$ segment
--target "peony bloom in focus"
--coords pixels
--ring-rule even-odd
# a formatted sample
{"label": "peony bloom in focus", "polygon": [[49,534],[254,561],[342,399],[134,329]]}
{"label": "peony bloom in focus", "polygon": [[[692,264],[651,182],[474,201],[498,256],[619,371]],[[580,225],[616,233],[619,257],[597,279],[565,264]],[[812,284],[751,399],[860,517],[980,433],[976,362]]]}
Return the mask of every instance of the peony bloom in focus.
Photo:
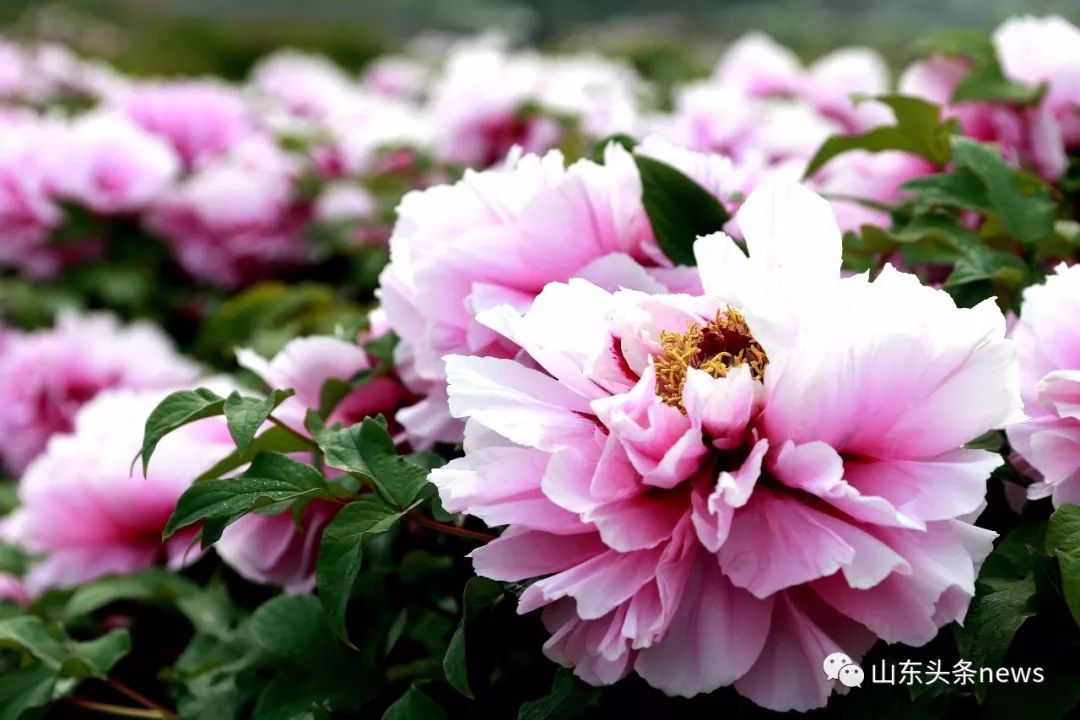
{"label": "peony bloom in focus", "polygon": [[209,80],[189,80],[181,82],[137,85],[119,100],[122,110],[138,124],[150,132],[162,137],[170,143],[189,168],[199,167],[234,147],[251,134],[254,122],[242,97],[228,86]]}
{"label": "peony bloom in focus", "polygon": [[[461,426],[446,413],[443,356],[450,352],[512,358],[517,346],[475,320],[476,314],[505,303],[524,311],[547,283],[582,276],[605,288],[629,287],[652,291],[696,287],[696,272],[674,267],[658,248],[641,200],[641,182],[631,154],[618,145],[608,146],[603,166],[584,159],[566,168],[560,152],[511,159],[505,167],[478,173],[467,170],[461,182],[408,193],[399,206],[397,224],[390,241],[391,261],[380,277],[380,298],[391,327],[400,338],[396,363],[410,389],[426,398],[397,415],[414,445],[423,446],[436,442],[460,442]],[[719,197],[728,162],[663,145],[649,152],[687,172]]]}
{"label": "peony bloom in focus", "polygon": [[50,172],[50,186],[57,196],[79,203],[99,214],[121,214],[139,211],[156,199],[171,186],[181,169],[178,157],[167,143],[142,129],[123,115],[111,113],[86,115],[73,122],[61,140],[61,150],[56,153]]}
{"label": "peony bloom in focus", "polygon": [[[315,568],[322,531],[340,508],[338,504],[318,500],[309,504],[302,514],[300,529],[289,513],[270,516],[248,514],[226,528],[215,548],[220,557],[243,577],[254,582],[279,585],[291,593],[311,592],[315,585]],[[292,388],[297,392],[275,410],[274,416],[296,431],[307,434],[303,421],[308,409],[319,409],[323,385],[331,378],[348,382],[359,373],[373,367],[371,360],[361,346],[331,337],[316,336],[294,339],[269,362],[248,349],[237,353],[240,364],[259,375],[271,388]],[[384,376],[374,378],[344,397],[327,420],[351,425],[370,415],[385,414],[390,417],[406,396],[397,380]]]}
{"label": "peony bloom in focus", "polygon": [[163,391],[110,390],[94,398],[81,409],[70,432],[53,436],[46,451],[28,467],[19,485],[20,508],[4,521],[4,537],[46,557],[24,577],[26,590],[32,597],[50,588],[74,586],[108,574],[133,572],[165,558],[174,567],[181,565],[192,541],[192,533],[180,534],[163,543],[161,534],[177,500],[194,479],[235,447],[221,418],[209,418],[183,427],[167,435],[156,448],[147,478],[131,470],[132,461],[141,446],[144,420],[167,393]]}
{"label": "peony bloom in focus", "polygon": [[1013,449],[1038,472],[1040,479],[1028,488],[1028,497],[1035,499],[1051,496],[1055,506],[1080,502],[1080,407],[1080,337],[1074,320],[1080,308],[1080,266],[1067,267],[1062,263],[1043,285],[1029,287],[1024,293],[1021,316],[1011,333],[1019,349],[1021,389],[1029,420],[1009,428],[1007,434]]}
{"label": "peony bloom in focus", "polygon": [[140,323],[123,327],[111,316],[99,314],[86,316],[61,315],[55,328],[27,333],[13,331],[6,334],[0,349],[0,436],[5,440],[0,446],[0,458],[11,473],[18,474],[44,449],[49,438],[56,433],[69,432],[82,405],[103,390],[110,388],[152,389],[170,387],[191,382],[198,376],[198,367],[178,354],[170,341],[156,326]]}
{"label": "peony bloom in focus", "polygon": [[821,672],[823,658],[838,650],[858,659],[877,639],[914,645],[926,644],[945,623],[962,620],[994,534],[962,520],[983,504],[986,478],[1002,459],[989,451],[966,449],[963,444],[1020,416],[1016,354],[994,302],[960,310],[946,294],[888,266],[872,283],[865,275],[840,279],[841,235],[828,203],[798,185],[771,183],[748,198],[738,217],[750,257],[722,233],[698,240],[696,248],[704,294],[604,290],[585,280],[549,284],[524,313],[507,303],[480,313],[479,322],[521,348],[519,359],[448,356],[449,408],[466,421],[465,456],[431,473],[445,507],[509,529],[471,554],[477,574],[502,581],[534,580],[520,596],[519,613],[543,608],[547,655],[592,684],[611,684],[632,671],[667,694],[689,696],[729,685],[764,708],[803,710],[824,706],[835,686]]}

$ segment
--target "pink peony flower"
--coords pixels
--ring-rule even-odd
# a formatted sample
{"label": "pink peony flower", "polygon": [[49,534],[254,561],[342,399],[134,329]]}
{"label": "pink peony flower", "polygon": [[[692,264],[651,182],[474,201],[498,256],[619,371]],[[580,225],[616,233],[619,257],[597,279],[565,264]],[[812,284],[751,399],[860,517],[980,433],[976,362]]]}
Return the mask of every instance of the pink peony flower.
{"label": "pink peony flower", "polygon": [[838,650],[858,659],[876,639],[921,646],[944,624],[964,618],[978,568],[995,535],[961,520],[983,505],[986,479],[1001,457],[963,444],[1020,415],[1016,353],[993,301],[960,310],[948,295],[888,266],[872,283],[865,275],[841,279],[841,234],[827,203],[798,185],[770,183],[748,199],[738,216],[750,257],[722,233],[698,240],[696,248],[704,294],[604,290],[583,279],[548,284],[526,311],[504,304],[480,313],[477,321],[522,348],[519,359],[448,356],[450,411],[466,421],[464,455],[431,475],[445,507],[509,529],[471,554],[477,574],[503,581],[534,580],[520,596],[518,612],[540,610],[551,635],[544,652],[592,684],[611,684],[632,671],[667,694],[689,696],[729,685],[767,709],[800,711],[824,705],[835,686],[821,671],[823,658]]}
{"label": "pink peony flower", "polygon": [[163,543],[160,535],[180,495],[198,475],[231,450],[234,445],[221,418],[206,419],[180,428],[162,440],[155,452],[147,478],[129,469],[141,444],[144,419],[165,395],[163,391],[124,390],[103,392],[80,409],[71,432],[52,437],[45,452],[30,465],[19,484],[20,508],[5,522],[4,533],[8,539],[47,556],[27,572],[24,586],[31,597],[53,587],[69,587],[110,574],[132,572],[165,559],[174,567],[181,565],[193,539],[190,533],[178,535]]}
{"label": "pink peony flower", "polygon": [[[292,388],[296,394],[282,403],[275,411],[275,416],[297,432],[306,433],[304,419],[309,409],[319,409],[323,387],[331,379],[347,382],[364,371],[372,370],[376,365],[360,345],[328,336],[312,336],[292,340],[269,362],[250,349],[240,349],[237,354],[239,364],[255,373],[271,388]],[[326,421],[351,425],[366,417],[381,414],[391,415],[407,395],[398,381],[388,374],[373,378],[343,398]]]}
{"label": "pink peony flower", "polygon": [[535,154],[554,147],[564,134],[553,114],[578,120],[585,134],[598,139],[619,132],[634,132],[637,119],[638,78],[627,67],[593,56],[544,58],[532,53],[511,53],[498,42],[489,38],[457,47],[446,60],[444,75],[434,83],[429,109],[432,117],[437,118],[435,155],[444,162],[483,168],[501,161],[515,145]]}
{"label": "pink peony flower", "polygon": [[721,84],[755,96],[790,95],[796,93],[804,79],[802,63],[793,51],[781,45],[763,32],[749,32],[730,45],[717,65],[714,75]]}
{"label": "pink peony flower", "polygon": [[[640,179],[631,154],[614,144],[607,149],[603,166],[584,159],[566,168],[561,154],[553,151],[543,157],[523,156],[502,167],[479,173],[468,170],[457,184],[408,193],[402,200],[395,229],[390,241],[391,261],[380,277],[380,298],[390,324],[400,338],[397,363],[409,388],[426,399],[397,415],[415,445],[461,441],[461,426],[445,412],[443,355],[453,352],[511,358],[517,347],[475,320],[476,314],[494,306],[507,303],[524,310],[548,282],[584,276],[611,290],[621,286],[658,291],[666,287],[681,289],[696,284],[695,272],[674,268],[658,248],[642,204]],[[723,158],[704,158],[683,150],[685,158],[669,150],[665,158],[702,178],[715,166],[729,167]],[[687,157],[700,159],[700,166],[691,167]]]}
{"label": "pink peony flower", "polygon": [[148,133],[122,114],[103,113],[86,115],[73,122],[60,141],[61,149],[56,154],[49,173],[51,190],[58,196],[81,204],[95,212],[103,214],[132,213],[141,210],[169,189],[180,171],[180,161],[170,146],[162,140]]}
{"label": "pink peony flower", "polygon": [[1056,506],[1068,503],[1080,503],[1080,415],[1076,398],[1080,396],[1080,337],[1073,319],[1080,306],[1080,266],[1067,267],[1062,263],[1043,285],[1029,287],[1024,293],[1021,316],[1011,333],[1019,349],[1021,388],[1028,420],[1007,430],[1011,446],[1034,471],[1040,479],[1028,488],[1028,497],[1034,499],[1050,496]]}
{"label": "pink peony flower", "polygon": [[745,35],[730,46],[715,68],[713,83],[752,97],[797,99],[808,103],[821,115],[842,125],[847,132],[859,132],[890,121],[889,111],[879,105],[856,103],[852,97],[857,95],[870,96],[883,94],[889,90],[890,80],[887,64],[878,53],[868,48],[854,47],[843,48],[827,54],[805,69],[795,54],[762,33],[753,32]]}
{"label": "pink peony flower", "polygon": [[78,256],[80,249],[55,247],[48,244],[50,233],[62,223],[63,215],[48,188],[50,157],[42,150],[57,143],[60,133],[57,126],[28,115],[12,114],[0,117],[0,267],[10,267],[36,278],[53,276],[68,262]]}
{"label": "pink peony flower", "polygon": [[950,103],[954,90],[970,71],[970,63],[958,58],[934,57],[911,64],[902,74],[899,81],[899,91],[903,94],[922,98],[943,106],[945,116],[959,120],[965,134],[979,141],[996,143],[1006,159],[1015,164],[1029,166],[1044,178],[1052,181],[1060,177],[1067,167],[1067,159],[1059,123],[1045,106],[1024,108],[1002,103],[974,102]]}
{"label": "pink peony flower", "polygon": [[431,69],[418,59],[409,57],[404,56],[387,56],[373,60],[364,70],[361,82],[365,88],[384,96],[401,99],[416,99],[424,94],[430,82]]}
{"label": "pink peony flower", "polygon": [[28,333],[8,332],[0,348],[0,434],[5,440],[0,446],[0,458],[9,471],[18,475],[44,448],[50,436],[73,429],[76,414],[83,405],[101,391],[110,388],[164,388],[193,381],[199,372],[197,367],[177,354],[169,340],[152,324],[136,324],[124,327],[108,315],[61,315],[55,328]]}
{"label": "pink peony flower", "polygon": [[[737,41],[722,58],[712,78],[689,84],[676,91],[674,113],[656,121],[657,131],[675,143],[698,151],[719,153],[733,159],[732,175],[742,196],[750,194],[760,183],[800,179],[814,154],[830,136],[862,132],[892,121],[890,110],[874,102],[856,103],[852,97],[880,95],[889,89],[890,79],[885,63],[877,53],[863,48],[844,48],[823,57],[805,69],[794,55],[765,36],[753,33]],[[888,224],[888,213],[866,208],[855,199],[887,204],[904,199],[899,187],[908,179],[934,171],[930,164],[914,156],[898,153],[879,155],[864,153],[840,156],[807,181],[814,190],[839,197],[834,203],[842,231],[857,230],[862,223]]]}
{"label": "pink peony flower", "polygon": [[276,270],[305,263],[310,259],[311,251],[303,232],[310,215],[310,206],[299,198],[296,188],[296,169],[290,159],[267,139],[254,137],[225,157],[194,173],[153,207],[146,220],[148,228],[167,239],[183,268],[194,277],[229,289],[270,275]]}
{"label": "pink peony flower", "polygon": [[1015,81],[1033,86],[1047,84],[1046,94],[1041,103],[1061,127],[1066,145],[1072,149],[1080,145],[1080,29],[1058,16],[1039,18],[1027,16],[1007,19],[994,33],[993,40],[1004,74]]}
{"label": "pink peony flower", "polygon": [[1004,74],[1014,81],[1032,86],[1046,85],[1046,92],[1036,107],[1022,107],[1002,102],[966,102],[949,104],[953,91],[971,70],[970,62],[957,58],[935,57],[912,64],[900,78],[900,91],[946,105],[947,115],[959,119],[967,135],[979,140],[998,143],[1007,160],[1028,167],[1050,181],[1059,179],[1068,166],[1067,151],[1080,147],[1080,50],[1080,30],[1058,16],[1044,18],[1020,17],[1009,19],[994,32],[993,41]]}
{"label": "pink peony flower", "polygon": [[[273,516],[249,514],[229,526],[215,546],[220,557],[243,577],[254,582],[280,585],[289,593],[311,592],[315,585],[315,567],[322,530],[342,506],[324,501],[315,501],[306,508],[301,518],[302,527],[298,529],[289,513]],[[297,392],[275,410],[274,416],[298,432],[305,434],[304,419],[308,409],[319,409],[323,385],[330,379],[348,381],[361,372],[374,366],[361,346],[330,337],[308,337],[293,340],[271,360],[267,361],[250,350],[238,351],[240,365],[256,373],[272,388],[292,388]],[[370,415],[385,414],[390,416],[406,397],[401,385],[390,376],[375,377],[343,398],[327,420],[351,425]]]}
{"label": "pink peony flower", "polygon": [[355,83],[341,68],[325,57],[289,50],[277,52],[261,60],[252,70],[250,82],[254,89],[286,107],[291,112],[306,118],[323,118],[345,103],[356,90]]}
{"label": "pink peony flower", "polygon": [[253,130],[253,120],[245,102],[235,90],[211,80],[187,80],[134,86],[119,102],[124,112],[143,128],[166,139],[174,148],[189,168],[198,167],[228,151],[250,135]]}
{"label": "pink peony flower", "polygon": [[19,605],[23,605],[30,601],[22,580],[18,577],[10,573],[0,571],[0,601],[5,600],[11,601]]}

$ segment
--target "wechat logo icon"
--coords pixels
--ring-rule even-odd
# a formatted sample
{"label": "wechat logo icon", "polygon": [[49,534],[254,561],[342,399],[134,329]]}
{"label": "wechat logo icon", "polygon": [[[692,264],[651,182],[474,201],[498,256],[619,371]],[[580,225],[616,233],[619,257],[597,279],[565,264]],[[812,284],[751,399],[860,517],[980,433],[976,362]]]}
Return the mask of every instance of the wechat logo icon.
{"label": "wechat logo icon", "polygon": [[840,652],[835,652],[826,657],[823,663],[823,671],[829,680],[838,680],[845,686],[849,688],[860,687],[864,679],[864,672],[860,666],[854,663],[848,655]]}

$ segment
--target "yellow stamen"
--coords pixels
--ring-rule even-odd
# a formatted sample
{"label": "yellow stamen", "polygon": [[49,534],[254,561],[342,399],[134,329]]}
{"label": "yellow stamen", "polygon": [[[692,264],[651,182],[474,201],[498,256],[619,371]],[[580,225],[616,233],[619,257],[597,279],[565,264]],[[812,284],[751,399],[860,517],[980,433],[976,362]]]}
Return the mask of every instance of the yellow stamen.
{"label": "yellow stamen", "polygon": [[684,333],[661,331],[660,340],[663,352],[654,358],[656,378],[656,394],[666,404],[677,407],[685,413],[682,399],[688,368],[697,368],[716,378],[725,377],[732,367],[748,364],[753,379],[762,381],[768,359],[760,344],[754,339],[744,318],[738,310],[730,309],[718,312],[715,320],[703,324],[690,323]]}

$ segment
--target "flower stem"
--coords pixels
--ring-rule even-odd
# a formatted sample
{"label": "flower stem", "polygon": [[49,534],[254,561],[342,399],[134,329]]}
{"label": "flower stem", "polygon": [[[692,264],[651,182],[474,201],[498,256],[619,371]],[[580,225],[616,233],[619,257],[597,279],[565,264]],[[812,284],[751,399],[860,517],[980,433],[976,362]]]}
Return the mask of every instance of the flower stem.
{"label": "flower stem", "polygon": [[78,697],[72,697],[69,702],[79,707],[115,717],[141,718],[151,720],[170,720],[176,716],[170,712],[157,709],[145,708],[135,708],[98,702]]}
{"label": "flower stem", "polygon": [[166,717],[175,717],[175,713],[164,706],[156,702],[119,680],[106,677],[105,681],[118,692],[148,709],[156,711]]}
{"label": "flower stem", "polygon": [[448,524],[439,522],[419,514],[410,513],[407,517],[412,521],[421,526],[446,534],[484,542],[493,540],[497,537],[491,534],[478,531],[474,531]]}
{"label": "flower stem", "polygon": [[311,438],[297,431],[286,424],[282,421],[271,414],[267,419],[273,424],[281,429],[298,438],[313,448],[317,448],[317,446]]}

